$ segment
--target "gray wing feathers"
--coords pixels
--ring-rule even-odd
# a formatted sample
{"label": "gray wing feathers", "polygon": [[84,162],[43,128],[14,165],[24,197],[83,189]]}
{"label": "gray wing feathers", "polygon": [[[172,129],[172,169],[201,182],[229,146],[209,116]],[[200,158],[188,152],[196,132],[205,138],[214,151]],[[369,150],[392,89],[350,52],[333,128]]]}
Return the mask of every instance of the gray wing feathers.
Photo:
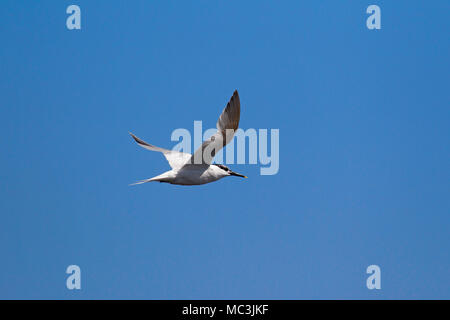
{"label": "gray wing feathers", "polygon": [[240,112],[240,101],[239,96],[237,90],[236,90],[227,105],[224,109],[217,122],[216,126],[218,130],[223,132],[227,129],[232,129],[235,131],[239,128]]}
{"label": "gray wing feathers", "polygon": [[240,114],[240,101],[238,92],[235,90],[230,100],[227,104],[219,118],[216,125],[218,131],[209,139],[204,142],[195,152],[190,161],[190,163],[200,164],[202,163],[211,164],[213,159],[217,152],[221,150],[224,146],[230,142],[239,126]]}

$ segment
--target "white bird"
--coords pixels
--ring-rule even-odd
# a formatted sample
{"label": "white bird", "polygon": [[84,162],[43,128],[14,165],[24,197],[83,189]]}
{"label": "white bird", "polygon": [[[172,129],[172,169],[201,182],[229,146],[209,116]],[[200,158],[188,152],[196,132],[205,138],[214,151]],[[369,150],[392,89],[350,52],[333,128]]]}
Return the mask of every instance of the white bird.
{"label": "white bird", "polygon": [[154,146],[140,139],[130,132],[130,134],[139,145],[146,149],[163,153],[169,164],[172,170],[166,172],[157,176],[134,183],[132,185],[140,184],[153,181],[166,182],[166,183],[182,185],[200,185],[216,181],[227,176],[236,176],[246,178],[246,176],[234,172],[224,165],[220,164],[212,164],[212,160],[219,150],[231,141],[238,127],[240,118],[240,101],[237,89],[224,109],[217,122],[216,126],[218,130],[213,136],[202,144],[193,154],[169,150]]}

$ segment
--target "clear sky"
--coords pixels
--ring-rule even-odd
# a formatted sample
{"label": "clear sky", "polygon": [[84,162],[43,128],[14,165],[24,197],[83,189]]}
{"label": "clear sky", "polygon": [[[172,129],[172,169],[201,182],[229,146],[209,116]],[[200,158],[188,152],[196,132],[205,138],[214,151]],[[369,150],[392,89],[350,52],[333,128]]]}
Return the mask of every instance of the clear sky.
{"label": "clear sky", "polygon": [[[449,158],[450,2],[446,0],[426,1],[55,1],[2,1],[0,5],[0,208],[0,298],[113,299],[317,299],[383,299],[450,298],[450,185]],[[170,169],[162,155],[142,149],[127,135],[129,130],[150,143],[170,149],[175,143],[169,137],[175,128],[193,129],[193,120],[203,120],[204,129],[214,127],[219,114],[236,88],[241,96],[241,128],[280,129],[280,170],[276,176],[260,176],[260,165],[229,165],[233,170],[245,174],[249,179],[230,177],[211,184],[191,187],[154,183],[130,187],[129,183],[156,175]],[[75,264],[81,267],[81,291],[66,289],[66,267]],[[66,29],[66,8],[72,3],[81,7],[81,30]],[[381,30],[366,29],[366,8],[372,3],[381,7]],[[381,267],[381,290],[366,289],[366,268],[373,263]]]}

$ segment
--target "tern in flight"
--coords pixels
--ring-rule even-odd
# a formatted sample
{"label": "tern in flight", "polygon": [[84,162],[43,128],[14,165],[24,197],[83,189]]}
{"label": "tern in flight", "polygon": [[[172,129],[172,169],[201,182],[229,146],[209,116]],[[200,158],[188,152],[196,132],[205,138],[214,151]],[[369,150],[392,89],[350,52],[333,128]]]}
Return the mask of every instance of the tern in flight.
{"label": "tern in flight", "polygon": [[227,176],[234,176],[246,178],[246,176],[236,173],[223,164],[212,164],[212,160],[219,150],[231,141],[239,125],[240,115],[240,102],[238,92],[236,90],[220,116],[216,125],[218,131],[207,140],[197,149],[193,155],[177,151],[169,150],[154,146],[138,138],[134,134],[130,133],[136,142],[142,147],[149,150],[163,153],[169,164],[172,170],[168,171],[157,176],[134,183],[133,185],[154,181],[162,182],[181,185],[200,185],[216,181]]}

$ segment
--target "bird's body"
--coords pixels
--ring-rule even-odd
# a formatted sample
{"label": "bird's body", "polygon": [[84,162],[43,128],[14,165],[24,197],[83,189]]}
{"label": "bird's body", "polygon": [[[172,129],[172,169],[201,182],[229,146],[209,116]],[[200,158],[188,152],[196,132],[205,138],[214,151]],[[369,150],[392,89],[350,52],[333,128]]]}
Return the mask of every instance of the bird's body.
{"label": "bird's body", "polygon": [[199,164],[188,164],[179,169],[173,169],[153,178],[149,179],[149,183],[151,181],[167,182],[168,183],[182,185],[199,185],[204,184],[215,181],[227,176],[226,172],[222,169],[215,165]]}
{"label": "bird's body", "polygon": [[152,178],[140,181],[133,184],[140,184],[153,181],[156,181],[180,185],[200,185],[216,181],[227,176],[237,176],[246,178],[245,176],[234,172],[224,165],[211,163],[216,153],[228,143],[233,137],[235,131],[238,127],[240,115],[240,104],[238,92],[236,90],[219,118],[217,125],[218,130],[209,140],[205,141],[202,145],[193,155],[186,153],[164,149],[149,144],[130,133],[136,142],[141,146],[146,149],[163,153],[172,169],[157,176]]}

